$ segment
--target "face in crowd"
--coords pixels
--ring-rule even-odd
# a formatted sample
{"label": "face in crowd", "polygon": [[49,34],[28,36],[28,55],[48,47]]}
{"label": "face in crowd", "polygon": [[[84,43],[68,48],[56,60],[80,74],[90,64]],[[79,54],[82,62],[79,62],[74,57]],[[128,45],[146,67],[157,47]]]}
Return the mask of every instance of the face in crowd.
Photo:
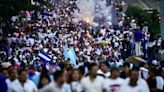
{"label": "face in crowd", "polygon": [[27,79],[27,74],[26,70],[19,70],[18,75],[20,76],[18,77],[20,82],[25,83]]}
{"label": "face in crowd", "polygon": [[15,80],[17,77],[17,70],[15,69],[9,69],[8,72],[8,76],[11,81]]}
{"label": "face in crowd", "polygon": [[78,70],[74,70],[73,69],[72,74],[71,78],[72,76],[72,81],[78,81],[80,78],[79,71]]}
{"label": "face in crowd", "polygon": [[89,65],[89,68],[88,66],[90,76],[96,77],[98,69],[98,66],[94,63],[93,63]]}
{"label": "face in crowd", "polygon": [[115,79],[119,77],[120,76],[120,72],[118,68],[112,68],[111,71],[111,77]]}
{"label": "face in crowd", "polygon": [[137,83],[139,76],[139,70],[131,70],[130,73],[130,81],[129,85],[133,87],[137,85]]}
{"label": "face in crowd", "polygon": [[59,87],[63,85],[66,80],[65,77],[65,75],[64,71],[57,71],[54,73],[54,77],[55,81]]}
{"label": "face in crowd", "polygon": [[109,71],[109,67],[106,63],[102,63],[100,66],[100,69],[105,73]]}

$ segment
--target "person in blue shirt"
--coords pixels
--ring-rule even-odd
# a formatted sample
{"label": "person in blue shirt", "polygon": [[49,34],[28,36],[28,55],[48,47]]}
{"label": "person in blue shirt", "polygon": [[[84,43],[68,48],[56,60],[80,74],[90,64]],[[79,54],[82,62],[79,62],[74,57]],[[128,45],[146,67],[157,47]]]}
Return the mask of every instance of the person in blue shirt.
{"label": "person in blue shirt", "polygon": [[1,65],[0,67],[0,92],[7,92],[7,90],[8,88],[7,89],[6,77],[3,73],[3,70]]}
{"label": "person in blue shirt", "polygon": [[138,28],[138,30],[137,28],[135,32],[134,32],[135,46],[135,55],[137,56],[141,56],[142,52],[141,54],[141,49],[142,35],[143,35],[142,30]]}

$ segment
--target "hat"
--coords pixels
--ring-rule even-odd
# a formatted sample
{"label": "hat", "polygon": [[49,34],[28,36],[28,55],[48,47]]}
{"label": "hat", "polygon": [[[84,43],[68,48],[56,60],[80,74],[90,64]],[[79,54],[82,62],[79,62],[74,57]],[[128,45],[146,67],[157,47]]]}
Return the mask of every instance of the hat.
{"label": "hat", "polygon": [[154,65],[158,65],[158,64],[157,60],[153,60],[152,63]]}
{"label": "hat", "polygon": [[3,68],[7,68],[11,66],[11,63],[7,62],[1,64]]}
{"label": "hat", "polygon": [[58,58],[55,56],[52,58],[55,60]]}
{"label": "hat", "polygon": [[48,49],[46,48],[43,49],[44,52],[48,52]]}
{"label": "hat", "polygon": [[119,45],[118,41],[117,43],[116,41],[114,44],[114,47],[118,47]]}

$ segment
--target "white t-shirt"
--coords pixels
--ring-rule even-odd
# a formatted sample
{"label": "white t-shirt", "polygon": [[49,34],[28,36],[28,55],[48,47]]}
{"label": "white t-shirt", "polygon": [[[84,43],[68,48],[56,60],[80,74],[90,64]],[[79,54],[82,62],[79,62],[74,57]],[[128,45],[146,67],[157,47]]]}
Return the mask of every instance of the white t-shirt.
{"label": "white t-shirt", "polygon": [[110,72],[104,73],[100,68],[97,72],[97,74],[105,75],[103,76],[106,78],[110,78],[108,77],[112,74]]}
{"label": "white t-shirt", "polygon": [[102,54],[101,53],[100,49],[96,49],[95,53],[98,55]]}
{"label": "white t-shirt", "polygon": [[162,40],[160,37],[157,41],[157,46],[161,46]]}
{"label": "white t-shirt", "polygon": [[120,78],[118,78],[114,80],[110,78],[109,78],[105,80],[105,87],[107,90],[107,92],[119,92],[120,88],[124,81],[124,79]]}
{"label": "white t-shirt", "polygon": [[66,90],[66,86],[64,85],[66,85],[65,83],[62,87],[58,87],[55,82],[51,82],[51,83],[47,85],[38,91],[41,92],[68,92]]}
{"label": "white t-shirt", "polygon": [[[149,75],[148,74],[148,69],[147,69],[143,67],[141,67],[140,70],[140,77],[142,77],[143,76],[144,79],[148,79]],[[141,76],[141,75],[142,75],[142,76]]]}
{"label": "white t-shirt", "polygon": [[131,78],[127,78],[124,82],[120,89],[120,92],[150,92],[150,90],[148,86],[146,81],[144,79],[140,78],[139,78],[137,82],[137,86],[136,87],[132,87],[129,85],[130,79]]}
{"label": "white t-shirt", "polygon": [[100,32],[103,36],[106,34],[106,29],[101,29]]}
{"label": "white t-shirt", "polygon": [[157,82],[156,88],[162,90],[163,90],[164,84],[164,80],[161,76],[157,76],[156,79],[156,84]]}
{"label": "white t-shirt", "polygon": [[82,91],[81,84],[82,83],[76,82],[72,82],[71,85],[72,85],[72,89],[76,90],[77,92],[81,92]]}
{"label": "white t-shirt", "polygon": [[75,90],[77,92],[82,92],[81,83],[79,82],[73,82],[69,84],[65,84],[64,88],[65,87],[67,91],[68,92],[72,92],[72,90]]}
{"label": "white t-shirt", "polygon": [[33,38],[29,38],[28,40],[29,40],[30,45],[34,45],[35,42]]}
{"label": "white t-shirt", "polygon": [[36,86],[31,80],[27,80],[24,85],[23,87],[17,78],[11,85],[11,92],[38,92],[38,90]]}
{"label": "white t-shirt", "polygon": [[89,76],[85,77],[81,80],[82,89],[86,92],[102,92],[103,90],[104,88],[105,90],[104,82],[105,84],[104,78],[100,76],[98,76],[92,81],[91,81]]}
{"label": "white t-shirt", "polygon": [[142,87],[138,86],[134,87],[132,87],[129,85],[122,85],[122,87],[121,87],[119,92],[145,92]]}
{"label": "white t-shirt", "polygon": [[11,79],[6,79],[7,87],[8,87],[8,91],[6,92],[11,92],[12,90],[11,91],[12,85],[12,84],[14,81],[9,80]]}

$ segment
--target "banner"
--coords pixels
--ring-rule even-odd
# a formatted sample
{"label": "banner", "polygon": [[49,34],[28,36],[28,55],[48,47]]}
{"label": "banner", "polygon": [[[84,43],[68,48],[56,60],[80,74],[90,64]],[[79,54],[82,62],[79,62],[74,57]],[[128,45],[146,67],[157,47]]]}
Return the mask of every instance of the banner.
{"label": "banner", "polygon": [[76,61],[77,57],[74,49],[72,46],[69,50],[67,43],[64,47],[64,53],[63,53],[66,61],[66,59],[70,59],[70,64],[75,65],[76,65]]}
{"label": "banner", "polygon": [[45,64],[51,61],[52,59],[48,54],[43,51],[40,51],[38,55],[40,59],[44,61]]}

